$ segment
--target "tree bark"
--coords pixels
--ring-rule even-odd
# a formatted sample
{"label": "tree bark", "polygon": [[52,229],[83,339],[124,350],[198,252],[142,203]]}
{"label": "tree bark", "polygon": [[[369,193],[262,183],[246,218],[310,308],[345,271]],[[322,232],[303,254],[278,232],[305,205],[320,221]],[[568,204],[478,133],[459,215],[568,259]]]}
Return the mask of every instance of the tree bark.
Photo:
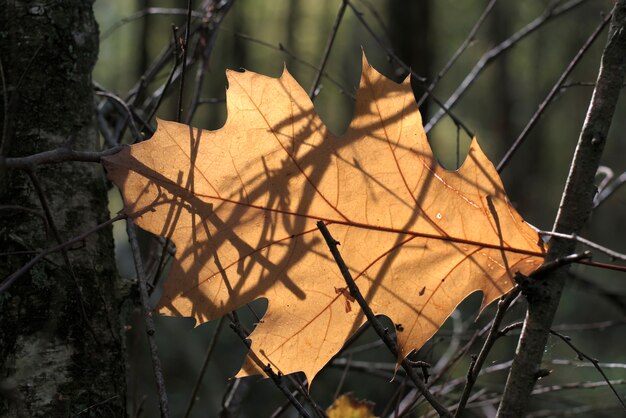
{"label": "tree bark", "polygon": [[[0,48],[2,92],[1,106],[2,134],[0,168],[0,281],[17,270],[38,252],[56,245],[108,219],[107,188],[101,166],[79,162],[40,166],[31,170],[7,170],[2,163],[5,157],[18,157],[60,147],[67,147],[76,150],[98,150],[100,141],[95,125],[91,73],[98,54],[98,29],[92,11],[93,1],[69,0],[28,1],[0,0]],[[46,257],[0,296],[0,417],[65,417],[69,416],[110,417],[125,417],[125,366],[120,312],[123,288],[116,273],[111,230],[105,229],[88,237],[80,247]]]}
{"label": "tree bark", "polygon": [[[576,233],[584,226],[592,210],[593,198],[596,191],[594,181],[622,85],[626,75],[626,0],[618,0],[615,4],[607,41],[601,60],[601,66],[594,91],[574,155],[569,174],[554,226],[555,231],[569,234]],[[567,274],[567,268],[562,268],[554,273],[533,282],[524,290],[528,303],[527,313],[513,363],[508,377],[503,396],[498,412],[498,417],[523,417],[529,405],[530,395],[537,379],[541,376],[541,361],[550,330],[559,302]],[[570,254],[575,251],[576,242],[552,238],[547,258],[547,262]]]}

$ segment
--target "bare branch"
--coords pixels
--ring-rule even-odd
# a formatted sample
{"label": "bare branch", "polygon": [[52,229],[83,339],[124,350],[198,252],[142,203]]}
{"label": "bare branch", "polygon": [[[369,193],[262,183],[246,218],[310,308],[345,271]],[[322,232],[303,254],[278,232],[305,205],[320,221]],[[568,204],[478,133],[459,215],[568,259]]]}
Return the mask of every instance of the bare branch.
{"label": "bare branch", "polygon": [[[519,42],[551,20],[573,9],[587,0],[574,0],[557,7],[553,7],[549,9],[542,15],[531,22],[512,36],[501,43],[484,54],[455,91],[445,103],[445,108],[450,109],[454,106],[487,66],[500,55],[513,47]],[[446,113],[445,111],[439,110],[429,121],[424,127],[427,134]]]}
{"label": "bare branch", "polygon": [[556,232],[548,231],[540,231],[539,234],[543,236],[548,236],[555,237],[576,242],[580,243],[588,247],[599,251],[615,259],[618,259],[626,261],[626,254],[620,253],[589,240],[579,236],[576,234],[565,234]]}
{"label": "bare branch", "polygon": [[[185,16],[189,13],[187,9],[180,8],[150,7],[137,12],[118,21],[109,28],[104,31],[100,37],[100,41],[104,41],[106,39],[115,31],[126,24],[131,22],[151,15],[174,16]],[[192,16],[198,18],[202,18],[203,14],[200,12],[192,11]]]}
{"label": "bare branch", "polygon": [[24,157],[7,158],[5,161],[6,167],[10,169],[27,169],[36,165],[57,163],[73,161],[78,162],[89,162],[100,163],[102,158],[116,153],[122,150],[125,146],[118,146],[102,151],[75,151],[68,148],[59,148]]}
{"label": "bare branch", "polygon": [[152,316],[152,309],[149,303],[149,296],[147,291],[146,280],[134,224],[131,219],[127,219],[127,231],[136,269],[138,283],[144,316],[146,331],[156,383],[159,400],[161,418],[169,418],[169,407],[167,393],[162,369],[155,338],[155,331],[154,322]]}
{"label": "bare branch", "polygon": [[[480,28],[493,8],[497,0],[490,0],[489,2],[461,45],[458,48],[449,60],[431,82],[428,88],[432,91],[443,77],[452,67],[458,59],[469,47],[474,41],[477,33]],[[419,108],[427,98],[429,94],[428,93],[424,93],[417,102]]]}
{"label": "bare branch", "polygon": [[571,349],[575,351],[580,361],[581,360],[586,359],[591,363],[601,375],[605,381],[617,398],[623,409],[626,411],[626,404],[622,398],[617,392],[613,385],[604,372],[598,360],[591,357],[586,354],[579,349],[571,342],[571,338],[551,329],[550,332],[551,334],[556,336],[568,345]]}
{"label": "bare branch", "polygon": [[185,413],[184,418],[188,418],[190,415],[194,405],[198,391],[201,385],[209,364],[224,322],[224,317],[221,317],[218,321],[216,328],[210,341],[207,349],[201,369],[191,394]]}
{"label": "bare branch", "polygon": [[403,368],[411,380],[424,397],[437,412],[441,417],[452,417],[452,414],[433,395],[422,380],[417,374],[414,369],[405,358],[401,359],[398,358],[398,350],[396,342],[390,337],[388,332],[378,320],[365,300],[362,295],[343,260],[337,248],[338,242],[331,235],[323,221],[318,221],[317,226],[321,231],[328,246],[343,276],[350,291],[351,296],[358,302],[368,321],[395,358],[399,360]]}
{"label": "bare branch", "polygon": [[318,93],[318,88],[320,80],[325,68],[335,39],[341,22],[345,12],[348,3],[347,0],[343,0],[339,8],[337,15],[327,42],[321,63],[317,71],[309,93],[309,97],[313,100],[315,99]]}
{"label": "bare branch", "polygon": [[473,358],[467,374],[465,386],[455,413],[455,417],[460,417],[463,412],[468,401],[474,384],[486,359],[499,335],[499,328],[505,314],[512,302],[519,294],[519,288],[517,287],[510,293],[502,297],[498,303],[498,309],[492,322],[490,330],[478,356]]}
{"label": "bare branch", "polygon": [[507,151],[497,167],[497,171],[501,173],[503,169],[508,163],[514,154],[528,136],[529,133],[540,119],[548,106],[556,97],[568,77],[606,26],[610,20],[611,16],[609,13],[587,39],[583,45],[561,75],[546,97],[526,125],[518,137]]}

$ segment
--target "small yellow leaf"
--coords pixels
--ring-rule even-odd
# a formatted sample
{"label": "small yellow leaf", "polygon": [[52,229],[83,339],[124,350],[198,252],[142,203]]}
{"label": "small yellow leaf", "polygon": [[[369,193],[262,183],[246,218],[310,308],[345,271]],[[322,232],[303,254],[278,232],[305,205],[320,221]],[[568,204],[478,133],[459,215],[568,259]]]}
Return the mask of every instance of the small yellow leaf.
{"label": "small yellow leaf", "polygon": [[362,400],[358,400],[352,397],[350,393],[344,394],[338,397],[334,402],[326,411],[328,418],[377,418],[373,413],[373,408],[374,404],[368,401]]}

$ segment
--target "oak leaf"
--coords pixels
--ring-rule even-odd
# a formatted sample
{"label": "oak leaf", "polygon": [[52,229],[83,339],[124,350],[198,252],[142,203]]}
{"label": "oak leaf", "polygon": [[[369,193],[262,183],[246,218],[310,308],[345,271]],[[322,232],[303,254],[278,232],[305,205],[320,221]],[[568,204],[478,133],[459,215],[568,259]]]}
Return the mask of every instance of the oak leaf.
{"label": "oak leaf", "polygon": [[176,244],[176,253],[158,310],[166,315],[193,316],[199,324],[227,313],[255,299],[268,298],[268,311],[251,335],[251,351],[238,376],[261,373],[267,364],[284,374],[303,370],[311,380],[366,319],[350,293],[315,223],[322,219],[335,237],[360,290],[375,313],[389,317],[395,325],[401,357],[428,341],[461,301],[476,290],[483,292],[483,307],[511,289],[515,271],[528,274],[542,263],[543,251],[538,234],[524,222],[506,198],[500,178],[474,138],[462,168],[451,172],[439,166],[428,144],[408,79],[400,85],[382,76],[364,60],[354,117],[345,135],[334,136],[316,115],[310,98],[286,70],[278,80],[250,72],[228,72],[227,123],[220,129],[212,132],[161,120],[152,138],[104,159],[108,176],[122,191],[125,212],[143,229],[169,238]]}

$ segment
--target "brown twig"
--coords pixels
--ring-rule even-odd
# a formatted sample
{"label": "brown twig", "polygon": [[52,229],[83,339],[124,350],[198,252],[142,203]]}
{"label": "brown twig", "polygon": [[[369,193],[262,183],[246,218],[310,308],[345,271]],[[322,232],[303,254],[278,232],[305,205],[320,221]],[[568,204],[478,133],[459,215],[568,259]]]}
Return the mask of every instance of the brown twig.
{"label": "brown twig", "polygon": [[592,363],[595,368],[601,375],[606,383],[610,388],[617,398],[623,409],[626,411],[626,404],[622,398],[617,392],[613,385],[604,372],[598,360],[589,356],[576,347],[571,341],[571,338],[560,333],[550,328],[550,333],[555,336],[559,338],[568,345],[571,349],[575,351],[579,360],[585,359]]}
{"label": "brown twig", "polygon": [[6,167],[10,169],[28,169],[37,165],[58,163],[71,161],[80,162],[89,162],[100,163],[102,158],[108,156],[115,154],[123,149],[125,146],[118,146],[101,151],[75,151],[68,148],[59,148],[52,150],[30,155],[25,157],[21,157],[7,158],[5,161]]}
{"label": "brown twig", "polygon": [[191,26],[192,4],[192,0],[188,0],[187,6],[186,27],[184,40],[181,45],[182,51],[182,65],[180,79],[178,102],[176,120],[177,122],[181,122],[182,118],[183,106],[183,100],[185,83],[185,79],[187,60],[188,49],[190,32]]}
{"label": "brown twig", "polygon": [[350,291],[351,296],[357,301],[368,321],[372,327],[394,356],[401,364],[407,375],[424,397],[437,412],[441,417],[452,417],[452,414],[433,395],[406,359],[399,359],[398,356],[399,351],[396,343],[389,335],[388,331],[382,326],[363,297],[337,248],[339,243],[333,238],[323,221],[317,221],[317,227],[321,232],[342,274]]}
{"label": "brown twig", "polygon": [[[249,42],[258,44],[273,50],[282,52],[295,61],[304,66],[317,72],[320,68],[309,62],[304,60],[290,50],[281,43],[275,45],[260,39],[238,32],[234,32],[229,29],[220,27],[219,31],[230,32],[235,36]],[[336,79],[331,76],[325,71],[321,72],[325,78],[337,87],[341,93],[353,99],[356,99],[354,95],[350,93],[348,89],[344,86]]]}
{"label": "brown twig", "polygon": [[321,63],[316,72],[309,94],[312,101],[315,100],[318,93],[318,88],[320,80],[325,68],[341,22],[345,12],[348,2],[347,0],[342,0],[334,23],[326,44]]}
{"label": "brown twig", "polygon": [[146,330],[157,389],[158,394],[161,418],[169,418],[169,407],[167,393],[161,364],[156,343],[154,322],[152,316],[152,309],[149,304],[149,297],[146,284],[146,280],[134,223],[131,219],[127,219],[127,231],[135,266],[143,311]]}
{"label": "brown twig", "polygon": [[[480,28],[493,8],[497,0],[490,0],[489,2],[463,42],[444,66],[437,74],[431,82],[428,88],[432,91],[443,77],[452,67],[463,53],[472,43],[475,39],[477,33]],[[424,93],[417,102],[419,108],[424,102],[428,98],[428,93]]]}
{"label": "brown twig", "polygon": [[[465,78],[445,103],[445,108],[451,109],[454,106],[485,68],[500,55],[513,47],[519,42],[551,20],[573,9],[587,0],[574,0],[560,6],[550,8],[543,14],[528,24],[513,35],[495,47],[491,49],[483,55]],[[428,121],[424,128],[427,134],[447,112],[440,110]]]}
{"label": "brown twig", "polygon": [[498,173],[501,173],[504,168],[508,163],[527,137],[529,133],[540,119],[548,106],[557,96],[566,80],[594,42],[602,32],[610,20],[611,16],[609,13],[590,35],[566,68],[526,125],[520,134],[505,154],[497,166]]}
{"label": "brown twig", "polygon": [[191,394],[185,413],[184,418],[188,418],[190,415],[194,405],[198,391],[201,385],[213,352],[217,343],[218,338],[222,328],[224,321],[224,317],[221,317],[218,321],[216,328],[212,336],[207,349],[201,369]]}
{"label": "brown twig", "polygon": [[[575,382],[555,385],[547,386],[539,386],[532,391],[532,395],[536,395],[548,393],[565,390],[578,389],[597,389],[595,388],[606,386],[606,381],[601,381],[599,382]],[[499,395],[496,397],[478,400],[469,404],[467,406],[473,408],[477,407],[496,404],[501,400]],[[618,380],[613,380],[610,382],[614,385],[618,385],[626,384],[626,379],[620,379]],[[532,416],[532,414],[524,415],[525,416]],[[555,416],[554,413],[549,416]],[[592,409],[597,411],[598,408]]]}
{"label": "brown twig", "polygon": [[455,412],[455,417],[460,417],[463,412],[468,401],[473,387],[484,363],[494,344],[498,337],[498,332],[502,321],[511,303],[519,294],[521,290],[517,286],[512,292],[502,297],[498,303],[498,307],[486,339],[478,355],[473,358],[467,373],[465,386]]}
{"label": "brown twig", "polygon": [[[207,11],[201,26],[200,38],[200,42],[203,46],[202,51],[198,54],[202,56],[196,72],[194,94],[185,119],[185,124],[190,124],[199,105],[203,103],[212,103],[207,99],[201,98],[205,76],[208,70],[209,62],[221,23],[234,3],[234,0],[230,0],[222,3],[221,7],[214,14],[212,5],[206,5]],[[222,99],[215,99],[214,103],[220,103],[225,101]]]}
{"label": "brown twig", "polygon": [[[108,38],[113,32],[126,24],[145,17],[154,15],[169,16],[187,16],[189,10],[181,8],[151,7],[139,11],[129,16],[123,18],[116,22],[110,27],[102,32],[100,39],[101,42]],[[193,11],[191,16],[199,18],[203,17],[202,13]]]}
{"label": "brown twig", "polygon": [[549,236],[577,242],[601,252],[611,257],[611,258],[626,261],[626,255],[613,250],[589,240],[579,236],[576,234],[566,234],[550,231],[539,231],[539,235],[544,236]]}
{"label": "brown twig", "polygon": [[131,123],[131,128],[134,134],[137,141],[141,140],[143,137],[135,123],[135,119],[139,121],[142,125],[143,129],[151,133],[153,130],[149,123],[145,120],[121,98],[111,92],[107,91],[100,86],[94,83],[95,90],[97,95],[106,97],[110,99],[114,102],[121,106],[126,113]]}
{"label": "brown twig", "polygon": [[[278,374],[274,372],[270,364],[265,365],[259,364],[268,377],[272,380],[274,384],[283,394],[294,408],[303,416],[307,418],[312,418],[308,412],[296,398],[294,393],[289,390],[282,379],[282,374]],[[250,349],[251,344],[247,337],[249,333],[244,330],[235,313],[230,315],[231,323],[231,328],[241,339],[244,344]]]}

